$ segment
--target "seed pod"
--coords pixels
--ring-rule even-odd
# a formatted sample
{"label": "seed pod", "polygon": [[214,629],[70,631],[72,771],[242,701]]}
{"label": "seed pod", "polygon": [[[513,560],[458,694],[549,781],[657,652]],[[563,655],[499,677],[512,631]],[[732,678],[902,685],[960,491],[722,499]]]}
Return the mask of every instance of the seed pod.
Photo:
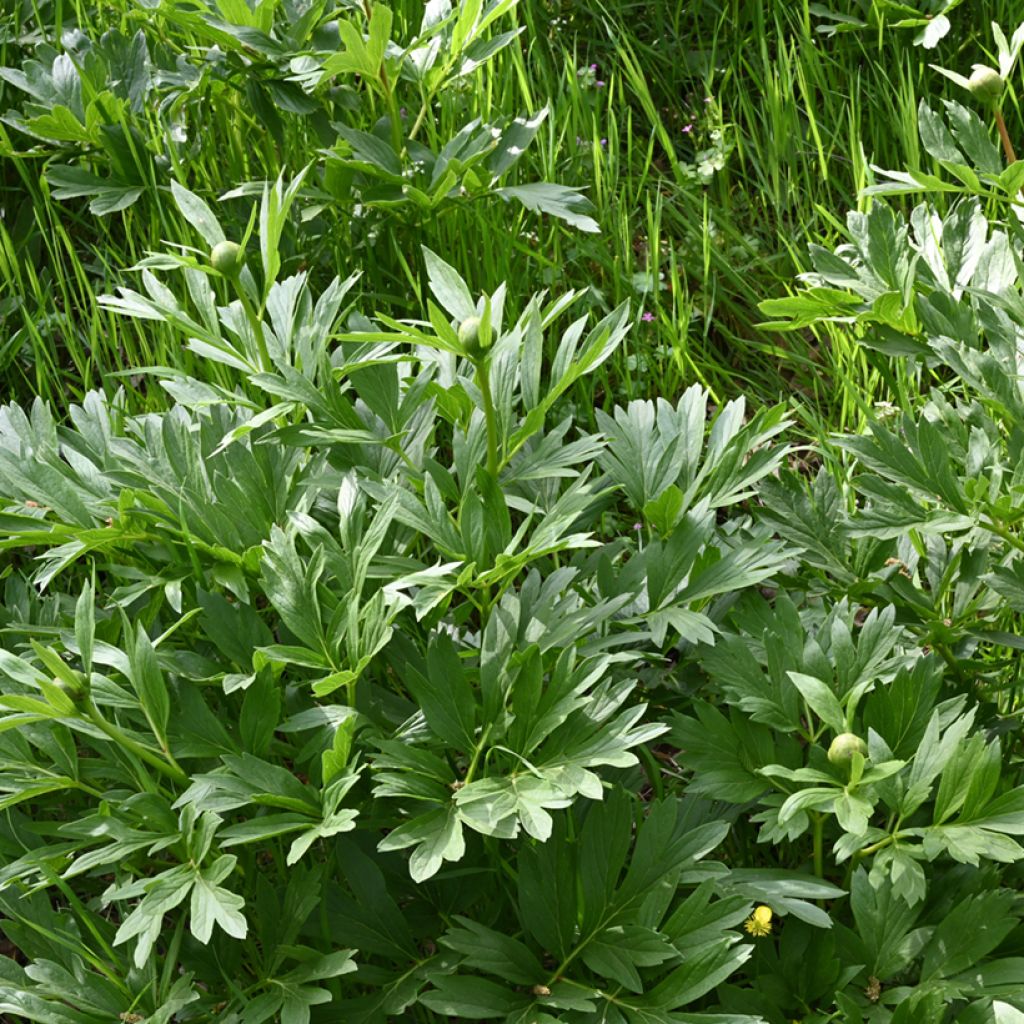
{"label": "seed pod", "polygon": [[224,276],[233,277],[242,269],[243,264],[241,247],[237,243],[230,241],[222,241],[213,247],[209,256],[212,267]]}
{"label": "seed pod", "polygon": [[968,80],[970,91],[982,102],[993,105],[997,104],[1001,98],[1005,84],[1004,80],[996,70],[986,65],[975,64]]}
{"label": "seed pod", "polygon": [[834,738],[828,750],[828,760],[833,764],[839,766],[845,766],[850,764],[854,753],[858,753],[867,758],[868,748],[864,741],[853,733],[841,733]]}

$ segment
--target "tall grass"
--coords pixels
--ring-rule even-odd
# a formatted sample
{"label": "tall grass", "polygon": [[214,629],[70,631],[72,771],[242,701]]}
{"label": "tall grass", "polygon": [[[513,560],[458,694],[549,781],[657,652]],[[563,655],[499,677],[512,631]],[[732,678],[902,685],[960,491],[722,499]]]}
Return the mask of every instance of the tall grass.
{"label": "tall grass", "polygon": [[[371,246],[356,247],[343,211],[328,209],[294,232],[291,260],[325,276],[362,269],[363,308],[413,312],[423,300],[409,256],[421,242],[446,253],[479,290],[504,280],[522,297],[541,287],[591,287],[590,302],[608,308],[628,297],[645,316],[622,351],[595,380],[592,398],[674,393],[699,380],[720,400],[742,392],[764,401],[797,396],[811,430],[823,422],[840,429],[856,422],[864,403],[886,396],[885,382],[844,332],[778,336],[759,329],[758,301],[785,292],[804,265],[807,241],[833,242],[842,230],[829,211],[857,206],[857,192],[872,180],[871,166],[918,166],[916,110],[920,96],[940,94],[946,84],[927,64],[963,67],[983,55],[978,40],[991,20],[1012,21],[1010,0],[979,0],[934,52],[914,46],[911,32],[885,26],[825,38],[808,4],[758,0],[692,3],[606,1],[596,4],[522,2],[516,13],[524,34],[497,58],[484,90],[440,96],[432,129],[442,138],[472,115],[491,118],[550,105],[552,114],[525,161],[522,176],[586,186],[603,233],[592,237],[499,204],[479,205],[468,215],[395,223]],[[138,140],[138,173],[153,183],[144,199],[123,213],[97,219],[80,201],[56,202],[40,175],[48,153],[12,129],[0,137],[8,154],[0,174],[0,367],[12,391],[66,403],[90,388],[126,386],[138,404],[161,402],[139,379],[114,374],[139,366],[171,364],[192,369],[174,338],[158,325],[144,331],[101,310],[94,296],[115,286],[139,257],[187,234],[145,154],[169,151],[174,175],[209,200],[239,183],[294,172],[320,156],[323,126],[286,114],[281,131],[268,130],[239,91],[226,88],[188,107],[189,132],[212,143],[189,147],[187,159],[164,143],[160,119],[149,117],[150,136]],[[1,24],[0,53],[6,65],[18,65],[38,41],[59,45],[60,35],[75,27],[95,38],[109,27],[149,25],[183,53],[196,43],[185,24],[157,24],[162,16],[122,0],[100,3],[25,3]],[[394,5],[400,26],[417,25],[423,4],[406,0]],[[10,85],[0,82],[0,110],[23,99]],[[702,176],[699,159],[718,149],[719,163]]]}

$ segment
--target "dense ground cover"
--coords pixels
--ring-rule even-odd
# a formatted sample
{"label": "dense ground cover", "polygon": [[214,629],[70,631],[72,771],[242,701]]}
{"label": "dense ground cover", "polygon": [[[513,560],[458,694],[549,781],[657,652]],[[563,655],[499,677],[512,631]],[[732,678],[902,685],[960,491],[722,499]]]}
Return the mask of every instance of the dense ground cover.
{"label": "dense ground cover", "polygon": [[128,1021],[416,1021],[1003,1024],[1024,1020],[1019,622],[1024,609],[1022,306],[1017,33],[1011,4],[574,4],[123,0],[113,4],[22,2],[1,21],[0,358],[11,401],[0,410],[0,573],[0,1014],[58,1024]]}

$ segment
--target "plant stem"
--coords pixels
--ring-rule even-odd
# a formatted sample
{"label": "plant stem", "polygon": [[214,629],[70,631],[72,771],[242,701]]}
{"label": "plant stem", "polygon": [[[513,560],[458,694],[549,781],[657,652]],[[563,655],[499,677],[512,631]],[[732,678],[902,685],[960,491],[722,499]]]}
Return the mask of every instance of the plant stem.
{"label": "plant stem", "polygon": [[102,716],[92,699],[88,698],[85,705],[85,710],[90,720],[113,741],[133,753],[152,767],[182,786],[188,785],[189,778],[168,753],[166,761],[153,751],[127,736],[123,731]]}
{"label": "plant stem", "polygon": [[957,658],[947,644],[936,641],[933,641],[932,646],[940,655],[961,683],[966,682],[966,678]]}
{"label": "plant stem", "polygon": [[1021,551],[1024,551],[1024,542],[1004,526],[989,518],[990,520],[979,522],[982,527],[994,533],[1011,546]]}
{"label": "plant stem", "polygon": [[388,105],[392,145],[396,155],[400,161],[403,151],[401,117],[400,110],[395,92],[390,83],[383,63],[380,70],[380,77],[382,86]]}
{"label": "plant stem", "polygon": [[854,853],[853,857],[855,863],[864,858],[882,849],[896,841],[898,834],[898,830],[883,839]]}
{"label": "plant stem", "polygon": [[271,361],[262,328],[262,324],[255,312],[245,293],[241,283],[240,276],[236,274],[231,279],[255,338],[260,361],[260,371],[269,371],[272,367]]}
{"label": "plant stem", "polygon": [[1013,146],[1008,133],[1001,109],[997,106],[994,110],[994,116],[997,128],[999,132],[1005,156],[1009,164],[1015,163],[1017,159],[1015,153]]}
{"label": "plant stem", "polygon": [[161,973],[160,984],[158,991],[161,999],[166,999],[176,975],[175,969],[178,964],[178,959],[183,935],[185,920],[181,917],[177,924],[168,949],[164,957],[164,966]]}
{"label": "plant stem", "polygon": [[482,734],[480,740],[475,749],[463,783],[467,785],[472,782],[478,765],[479,759],[491,731],[491,727],[489,724]]}
{"label": "plant stem", "polygon": [[409,133],[409,139],[412,140],[418,132],[422,124],[428,109],[427,101],[425,101],[419,112],[418,116]]}
{"label": "plant stem", "polygon": [[819,878],[823,878],[823,836],[825,817],[823,814],[813,814],[813,862],[814,874]]}
{"label": "plant stem", "polygon": [[435,92],[432,90],[424,98],[421,107],[408,135],[410,141],[414,139],[422,126],[426,116],[429,111],[431,102]]}
{"label": "plant stem", "polygon": [[[59,888],[76,914],[79,920],[83,922],[101,949],[109,964],[118,965],[119,958],[95,923],[95,916],[85,906],[64,878],[47,871],[49,882]],[[127,996],[131,993],[129,987],[94,954],[90,953],[86,956],[94,967],[105,975],[112,983],[120,988]],[[80,955],[84,955],[84,950],[80,950]]]}
{"label": "plant stem", "polygon": [[490,476],[496,480],[498,475],[498,438],[496,414],[491,393],[488,362],[485,356],[477,365],[477,382],[481,391],[485,415],[487,434],[487,470]]}

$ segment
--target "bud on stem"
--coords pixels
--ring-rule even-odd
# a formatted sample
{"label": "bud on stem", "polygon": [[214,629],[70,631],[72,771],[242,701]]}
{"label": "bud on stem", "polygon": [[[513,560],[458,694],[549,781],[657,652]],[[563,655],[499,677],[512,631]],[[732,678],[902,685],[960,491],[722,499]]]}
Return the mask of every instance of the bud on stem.
{"label": "bud on stem", "polygon": [[241,247],[235,242],[226,240],[216,244],[210,252],[209,258],[212,267],[226,277],[233,278],[241,271],[243,264],[243,255]]}
{"label": "bud on stem", "polygon": [[834,738],[828,750],[828,760],[833,764],[839,766],[848,766],[852,760],[854,753],[858,753],[863,757],[867,757],[868,749],[863,739],[852,733],[841,733]]}
{"label": "bud on stem", "polygon": [[481,357],[485,350],[480,337],[481,318],[477,316],[471,316],[462,321],[458,329],[458,338],[467,355],[475,361]]}
{"label": "bud on stem", "polygon": [[1004,80],[996,70],[985,65],[974,64],[972,73],[968,79],[968,86],[970,90],[979,100],[992,106],[998,106],[1004,90],[1005,84]]}

